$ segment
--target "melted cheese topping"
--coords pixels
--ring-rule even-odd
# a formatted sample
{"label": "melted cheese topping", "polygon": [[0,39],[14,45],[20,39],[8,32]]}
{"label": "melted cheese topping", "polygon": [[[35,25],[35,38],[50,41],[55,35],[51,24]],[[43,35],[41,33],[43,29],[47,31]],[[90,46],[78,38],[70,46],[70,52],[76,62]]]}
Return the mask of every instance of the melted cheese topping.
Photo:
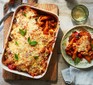
{"label": "melted cheese topping", "polygon": [[90,43],[88,39],[88,36],[82,36],[78,42],[77,43],[77,48],[78,52],[84,51],[87,52],[87,47]]}
{"label": "melted cheese topping", "polygon": [[91,44],[90,43],[88,39],[88,36],[82,36],[79,41],[78,44],[79,42],[78,48],[78,52],[83,51],[87,52],[87,46]]}

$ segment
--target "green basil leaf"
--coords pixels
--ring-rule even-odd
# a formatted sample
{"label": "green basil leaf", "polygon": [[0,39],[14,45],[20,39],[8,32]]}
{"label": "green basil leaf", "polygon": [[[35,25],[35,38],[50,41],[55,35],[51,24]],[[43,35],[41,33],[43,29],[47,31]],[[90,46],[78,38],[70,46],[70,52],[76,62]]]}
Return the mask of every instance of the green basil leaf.
{"label": "green basil leaf", "polygon": [[80,58],[76,57],[74,61],[75,65],[76,65],[82,60]]}
{"label": "green basil leaf", "polygon": [[15,54],[15,60],[18,60],[18,54]]}
{"label": "green basil leaf", "polygon": [[33,46],[37,45],[37,42],[36,41],[32,41],[31,40],[30,45]]}
{"label": "green basil leaf", "polygon": [[31,37],[28,37],[28,41],[29,45],[31,41],[30,38]]}
{"label": "green basil leaf", "polygon": [[20,34],[23,36],[25,36],[27,31],[25,30],[19,29]]}
{"label": "green basil leaf", "polygon": [[38,59],[39,56],[34,56],[34,59]]}
{"label": "green basil leaf", "polygon": [[30,37],[28,37],[28,41],[29,45],[34,46],[38,44],[38,42],[36,41],[32,41],[31,42]]}
{"label": "green basil leaf", "polygon": [[15,45],[18,45],[18,43],[19,42],[15,41]]}
{"label": "green basil leaf", "polygon": [[26,17],[26,13],[23,12],[22,14]]}

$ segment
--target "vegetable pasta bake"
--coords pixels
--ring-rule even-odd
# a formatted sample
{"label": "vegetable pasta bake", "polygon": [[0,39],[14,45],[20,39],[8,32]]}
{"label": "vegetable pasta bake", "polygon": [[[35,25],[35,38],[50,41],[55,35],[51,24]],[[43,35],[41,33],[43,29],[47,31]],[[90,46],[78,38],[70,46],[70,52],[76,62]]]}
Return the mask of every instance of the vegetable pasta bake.
{"label": "vegetable pasta bake", "polygon": [[7,46],[5,50],[3,62],[9,69],[14,70],[20,71],[28,73],[32,76],[35,76],[40,75],[45,72],[45,71],[47,67],[47,61],[51,52],[52,52],[53,48],[52,49],[53,44],[55,41],[55,36],[58,29],[57,28],[57,19],[54,17],[48,14],[44,14],[32,8],[28,7],[24,7],[20,9],[19,9],[17,13],[15,14],[11,30],[8,40]]}

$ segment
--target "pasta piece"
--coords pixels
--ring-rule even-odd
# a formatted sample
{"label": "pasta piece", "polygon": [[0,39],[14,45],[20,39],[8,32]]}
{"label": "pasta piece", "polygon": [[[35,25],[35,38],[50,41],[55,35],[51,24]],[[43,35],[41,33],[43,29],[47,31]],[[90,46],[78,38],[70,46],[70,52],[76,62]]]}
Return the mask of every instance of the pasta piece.
{"label": "pasta piece", "polygon": [[47,20],[46,23],[44,30],[43,29],[44,34],[48,34],[48,32],[49,26],[48,28],[49,22]]}
{"label": "pasta piece", "polygon": [[87,56],[85,56],[85,58],[90,64],[91,60],[91,57]]}
{"label": "pasta piece", "polygon": [[76,53],[77,55],[77,49],[75,49],[75,52],[74,50],[72,58],[74,61],[77,56]]}
{"label": "pasta piece", "polygon": [[50,19],[50,16],[40,16],[39,19],[39,21],[42,21]]}

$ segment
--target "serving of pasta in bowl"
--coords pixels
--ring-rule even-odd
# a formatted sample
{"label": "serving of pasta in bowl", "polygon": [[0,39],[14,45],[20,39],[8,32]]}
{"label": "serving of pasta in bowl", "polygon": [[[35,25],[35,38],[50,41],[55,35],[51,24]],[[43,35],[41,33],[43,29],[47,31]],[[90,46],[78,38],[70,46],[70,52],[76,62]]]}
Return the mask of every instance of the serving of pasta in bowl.
{"label": "serving of pasta in bowl", "polygon": [[93,28],[89,26],[81,25],[79,25],[74,27],[66,33],[63,37],[61,43],[61,52],[63,57],[66,61],[66,62],[75,67],[80,68],[87,68],[93,66]]}

